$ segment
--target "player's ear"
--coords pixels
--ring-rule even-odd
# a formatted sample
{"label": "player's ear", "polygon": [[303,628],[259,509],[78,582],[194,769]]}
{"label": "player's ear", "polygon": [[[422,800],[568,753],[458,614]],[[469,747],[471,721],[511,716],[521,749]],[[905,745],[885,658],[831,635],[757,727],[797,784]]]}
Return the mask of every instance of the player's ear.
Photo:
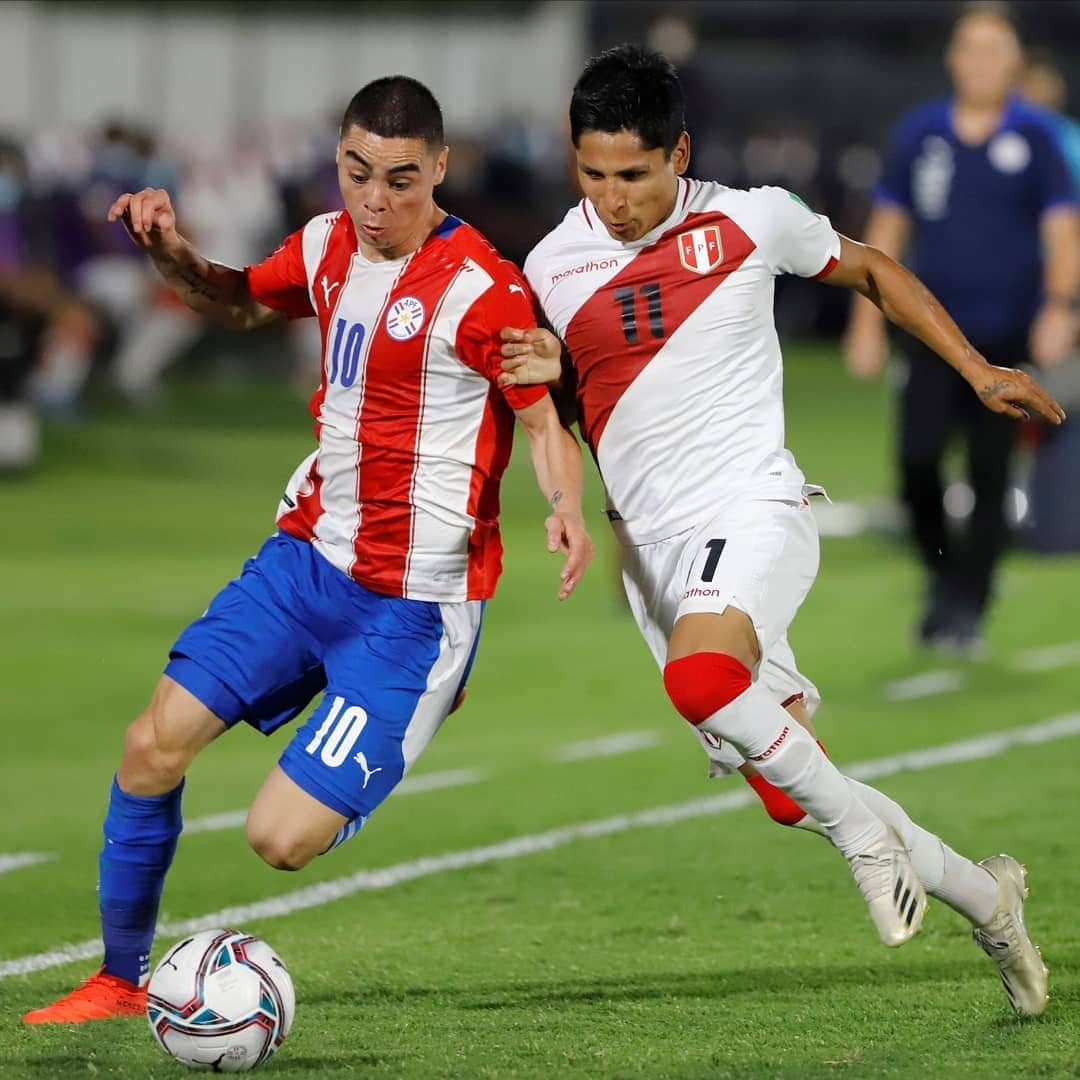
{"label": "player's ear", "polygon": [[683,175],[688,168],[690,157],[690,138],[687,132],[683,131],[680,135],[672,152],[671,157],[672,164],[676,175]]}
{"label": "player's ear", "polygon": [[439,153],[435,167],[433,183],[437,186],[442,183],[445,177],[447,161],[449,152],[448,146],[444,146]]}

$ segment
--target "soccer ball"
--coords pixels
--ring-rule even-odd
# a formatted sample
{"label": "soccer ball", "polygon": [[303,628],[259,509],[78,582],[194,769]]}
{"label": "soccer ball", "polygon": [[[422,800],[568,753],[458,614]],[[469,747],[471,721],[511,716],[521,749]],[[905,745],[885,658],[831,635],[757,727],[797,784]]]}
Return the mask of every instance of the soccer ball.
{"label": "soccer ball", "polygon": [[149,982],[147,1016],[155,1039],[169,1054],[192,1068],[226,1072],[249,1071],[269,1058],[279,1048],[290,1030],[295,1012],[295,994],[292,980],[283,962],[264,940],[239,931],[223,929],[200,932],[173,945],[157,966]]}

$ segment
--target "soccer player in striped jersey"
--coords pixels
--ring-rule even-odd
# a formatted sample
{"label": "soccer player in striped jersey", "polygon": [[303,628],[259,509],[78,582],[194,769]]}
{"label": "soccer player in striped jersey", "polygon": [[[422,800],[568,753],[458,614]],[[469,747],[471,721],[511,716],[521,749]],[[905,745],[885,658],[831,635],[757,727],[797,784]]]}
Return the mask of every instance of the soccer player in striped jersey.
{"label": "soccer player in striped jersey", "polygon": [[[823,831],[847,859],[883,943],[898,946],[915,934],[925,909],[924,887],[971,919],[978,943],[994,958],[1013,1004],[1023,1013],[1041,1013],[1046,1001],[1046,971],[1023,926],[1023,868],[1005,855],[975,865],[911,822],[900,806],[878,791],[843,776],[813,737],[809,716],[820,697],[795,665],[786,632],[818,572],[818,535],[807,497],[814,494],[784,443],[781,354],[773,318],[773,280],[786,272],[858,290],[960,372],[989,409],[1018,418],[1032,410],[1059,424],[1062,410],[1022,372],[988,365],[918,279],[881,253],[839,236],[827,221],[781,188],[739,190],[685,177],[690,150],[678,77],[664,56],[624,45],[589,61],[573,92],[569,117],[583,199],[530,254],[524,270],[552,328],[566,347],[582,426],[608,490],[610,518],[622,546],[624,583],[632,612],[661,670],[669,698],[698,734],[715,772],[743,770],[774,819]],[[519,386],[560,380],[562,344],[547,329],[506,328],[506,383]]]}
{"label": "soccer player in striped jersey", "polygon": [[522,277],[475,229],[437,207],[433,195],[447,168],[441,111],[431,92],[415,80],[396,75],[370,83],[351,100],[342,123],[336,161],[345,210],[314,218],[262,263],[240,271],[208,261],[177,233],[170,197],[162,189],[122,195],[110,210],[181,298],[194,310],[242,330],[288,318],[317,318],[323,338],[323,379],[310,404],[318,446],[290,479],[277,510],[277,531],[176,642],[147,710],[129,727],[105,818],[99,897],[105,952],[101,970],[61,1000],[26,1015],[29,1023],[75,1023],[144,1012],[151,946],[160,896],[181,828],[181,794],[185,770],[198,752],[241,720],[268,734],[295,717],[320,692],[322,701],[294,735],[255,798],[246,824],[249,843],[270,866],[293,871],[354,834],[400,781],[459,700],[475,656],[484,608],[500,575],[499,484],[510,453],[515,414],[526,430],[537,480],[551,507],[546,522],[548,551],[566,553],[557,595],[564,600],[580,580],[593,552],[581,512],[582,463],[577,441],[563,428],[545,387],[499,388],[501,326],[534,324],[531,297]]}

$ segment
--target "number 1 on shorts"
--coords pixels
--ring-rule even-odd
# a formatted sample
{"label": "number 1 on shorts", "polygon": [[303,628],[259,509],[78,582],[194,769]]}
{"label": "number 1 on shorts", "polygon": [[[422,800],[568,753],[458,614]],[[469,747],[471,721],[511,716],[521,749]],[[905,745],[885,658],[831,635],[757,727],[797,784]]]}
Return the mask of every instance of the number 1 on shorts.
{"label": "number 1 on shorts", "polygon": [[702,582],[712,582],[721,555],[726,544],[726,539],[714,539],[709,540],[706,544],[709,553],[706,559],[701,578]]}

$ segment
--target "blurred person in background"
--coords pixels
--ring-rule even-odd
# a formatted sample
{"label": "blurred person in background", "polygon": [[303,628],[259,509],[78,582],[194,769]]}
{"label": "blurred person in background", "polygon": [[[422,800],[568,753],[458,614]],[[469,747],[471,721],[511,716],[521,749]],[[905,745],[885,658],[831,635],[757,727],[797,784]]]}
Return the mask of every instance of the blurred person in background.
{"label": "blurred person in background", "polygon": [[1076,186],[1080,190],[1080,121],[1066,114],[1067,100],[1067,85],[1063,74],[1046,53],[1035,51],[1027,54],[1020,86],[1021,93],[1031,103],[1052,113],[1052,122],[1056,128],[1063,152]]}
{"label": "blurred person in background", "polygon": [[[971,343],[992,363],[1054,365],[1067,356],[1075,337],[1074,307],[1080,275],[1080,221],[1071,179],[1049,118],[1013,94],[1022,66],[1021,42],[1006,10],[995,5],[979,5],[964,11],[954,28],[946,57],[953,95],[916,108],[901,121],[891,145],[864,238],[867,244],[899,258],[911,245],[910,265],[947,308]],[[1007,535],[1004,501],[1015,430],[1007,417],[983,410],[962,379],[913,337],[901,339],[907,372],[901,396],[899,452],[903,499],[928,577],[926,603],[917,631],[921,643],[975,657],[981,653],[984,620],[993,589],[994,571]],[[854,301],[844,344],[847,366],[856,377],[871,377],[881,372],[888,346],[883,315],[869,300]],[[967,436],[969,473],[975,500],[962,541],[950,537],[943,506],[942,462],[951,437],[962,432]]]}
{"label": "blurred person in background", "polygon": [[124,397],[137,404],[153,398],[166,365],[201,333],[206,323],[175,297],[136,250],[104,220],[109,207],[122,192],[151,187],[178,191],[180,171],[159,151],[152,135],[127,122],[114,120],[104,124],[93,150],[89,175],[74,188],[65,192],[70,223],[59,239],[65,264],[72,268],[78,291],[109,319],[117,339],[111,363],[113,383]]}
{"label": "blurred person in background", "polygon": [[90,309],[58,278],[49,265],[40,210],[30,193],[26,161],[21,146],[9,138],[0,140],[0,469],[19,469],[33,464],[39,450],[38,408],[69,415],[88,372],[100,329]]}
{"label": "blurred person in background", "polygon": [[[1028,488],[1032,524],[1030,538],[1034,549],[1045,552],[1080,551],[1080,499],[1061,497],[1064,492],[1075,491],[1080,479],[1080,425],[1070,424],[1057,431],[1044,430],[1038,433]],[[1077,191],[1080,195],[1080,122],[1065,114],[1068,88],[1061,72],[1046,53],[1029,53],[1021,82],[1021,92],[1032,103],[1049,111]],[[1044,371],[1040,380],[1067,410],[1080,410],[1080,351],[1075,347],[1067,360]],[[1080,321],[1080,307],[1074,304],[1074,314]]]}

